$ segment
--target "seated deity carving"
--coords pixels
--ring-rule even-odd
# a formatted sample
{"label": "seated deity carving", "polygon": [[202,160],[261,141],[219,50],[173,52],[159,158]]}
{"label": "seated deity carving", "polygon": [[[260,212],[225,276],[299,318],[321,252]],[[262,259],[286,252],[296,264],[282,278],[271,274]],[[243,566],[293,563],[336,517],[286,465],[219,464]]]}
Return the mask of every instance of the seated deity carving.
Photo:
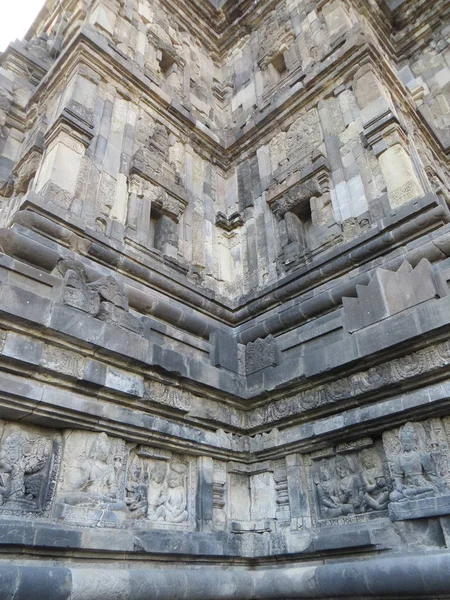
{"label": "seated deity carving", "polygon": [[399,433],[399,437],[402,447],[402,451],[396,459],[394,465],[394,489],[389,496],[390,502],[401,502],[435,496],[450,493],[444,482],[438,474],[431,454],[417,450],[418,442],[418,437],[416,432],[412,423],[406,423]]}
{"label": "seated deity carving", "polygon": [[117,475],[116,471],[117,467],[114,463],[114,458],[111,454],[111,446],[108,437],[105,433],[101,433],[97,437],[93,444],[86,460],[83,466],[84,477],[77,490],[70,492],[65,495],[63,500],[65,504],[74,505],[82,505],[87,507],[106,508],[110,510],[121,510],[125,509],[125,503],[118,499]]}
{"label": "seated deity carving", "polygon": [[[174,470],[169,474],[168,481],[168,492],[166,501],[164,505],[165,515],[165,520],[174,523],[180,523],[186,521],[188,517],[188,514],[186,510],[187,503],[184,479],[184,470],[180,472]],[[185,466],[181,465],[180,468]]]}

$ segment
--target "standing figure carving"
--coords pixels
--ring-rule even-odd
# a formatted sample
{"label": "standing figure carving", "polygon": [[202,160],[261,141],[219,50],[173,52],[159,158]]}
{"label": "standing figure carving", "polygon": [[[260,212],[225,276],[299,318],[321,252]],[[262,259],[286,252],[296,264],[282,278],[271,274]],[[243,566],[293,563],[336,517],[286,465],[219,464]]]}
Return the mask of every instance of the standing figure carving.
{"label": "standing figure carving", "polygon": [[125,502],[129,509],[133,518],[145,517],[147,515],[148,507],[148,472],[143,469],[140,461],[136,456],[131,465],[130,481],[128,482],[127,489],[128,494],[125,500]]}
{"label": "standing figure carving", "polygon": [[[47,439],[37,437],[29,438],[20,431],[16,431],[5,438],[1,444],[0,453],[0,505],[9,505],[13,503],[28,504],[33,508],[42,486],[43,472],[50,456],[51,445]],[[38,478],[34,481],[32,475]]]}

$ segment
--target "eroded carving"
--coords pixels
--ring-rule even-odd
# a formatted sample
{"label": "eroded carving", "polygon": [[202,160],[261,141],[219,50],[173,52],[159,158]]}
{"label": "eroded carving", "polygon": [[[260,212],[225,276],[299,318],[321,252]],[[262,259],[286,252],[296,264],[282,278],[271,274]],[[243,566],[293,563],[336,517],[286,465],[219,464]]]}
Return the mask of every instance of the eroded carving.
{"label": "eroded carving", "polygon": [[322,187],[316,178],[312,178],[307,181],[298,184],[286,191],[286,193],[272,204],[272,211],[281,219],[287,212],[302,213],[306,211],[310,211],[310,202],[311,198],[320,197],[322,194]]}
{"label": "eroded carving", "polygon": [[143,328],[141,321],[129,312],[128,298],[124,286],[111,276],[102,277],[90,282],[85,267],[78,261],[63,259],[58,264],[58,270],[64,277],[64,283],[62,295],[63,303],[83,311],[103,321],[123,327],[141,335]]}
{"label": "eroded carving", "polygon": [[144,398],[145,402],[162,404],[181,411],[184,412],[188,412],[191,410],[192,400],[192,394],[180,388],[172,386],[156,381],[147,381],[145,385]]}
{"label": "eroded carving", "polygon": [[0,440],[0,510],[19,512],[26,511],[40,512],[49,509],[54,490],[56,475],[60,459],[60,440],[58,436],[50,435],[41,435],[33,431],[27,431],[11,425],[4,426],[1,423],[2,434]]}
{"label": "eroded carving", "polygon": [[272,335],[270,335],[264,339],[259,338],[253,342],[249,342],[246,346],[245,351],[245,355],[246,373],[249,374],[256,372],[270,366],[276,366],[279,362],[279,351],[277,343],[275,339]]}
{"label": "eroded carving", "polygon": [[133,518],[146,517],[148,510],[148,473],[143,466],[140,458],[137,455],[132,462],[129,471],[129,479],[127,485],[127,492],[128,494],[125,500]]}
{"label": "eroded carving", "polygon": [[364,490],[363,505],[375,511],[387,509],[389,498],[389,490],[385,475],[380,464],[378,464],[377,457],[370,449],[364,449],[360,455],[361,464],[363,469],[361,475]]}

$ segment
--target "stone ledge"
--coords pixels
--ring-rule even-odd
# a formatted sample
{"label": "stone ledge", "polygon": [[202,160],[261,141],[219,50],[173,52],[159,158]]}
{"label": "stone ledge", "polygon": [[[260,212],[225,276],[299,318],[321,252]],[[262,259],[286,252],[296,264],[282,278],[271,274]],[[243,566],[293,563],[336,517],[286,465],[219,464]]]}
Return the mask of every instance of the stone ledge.
{"label": "stone ledge", "polygon": [[389,516],[392,521],[397,521],[435,517],[450,515],[450,495],[441,496],[411,500],[400,502],[391,502],[389,505]]}
{"label": "stone ledge", "polygon": [[181,597],[185,600],[228,600],[232,589],[233,596],[245,600],[268,597],[268,589],[273,600],[292,598],[335,598],[339,597],[364,599],[369,597],[392,598],[430,597],[442,594],[446,596],[450,587],[450,556],[447,552],[429,555],[415,554],[406,554],[348,562],[335,562],[323,565],[303,564],[269,569],[257,568],[250,569],[237,566],[228,569],[208,567],[196,568],[195,564],[177,568],[167,567],[131,569],[121,566],[115,570],[95,564],[83,567],[69,566],[27,566],[4,562],[0,564],[0,600],[86,600],[97,600],[101,598],[126,598],[130,600],[173,600]]}

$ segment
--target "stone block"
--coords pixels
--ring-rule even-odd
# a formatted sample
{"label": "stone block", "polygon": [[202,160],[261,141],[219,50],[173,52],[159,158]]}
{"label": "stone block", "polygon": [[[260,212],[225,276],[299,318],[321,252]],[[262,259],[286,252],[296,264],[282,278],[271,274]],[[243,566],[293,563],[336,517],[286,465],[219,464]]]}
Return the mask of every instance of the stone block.
{"label": "stone block", "polygon": [[450,514],[450,495],[438,496],[412,500],[406,500],[402,502],[389,502],[389,516],[392,521],[399,521],[413,519],[417,519],[446,516]]}
{"label": "stone block", "polygon": [[44,345],[40,342],[30,337],[10,332],[7,336],[3,347],[2,354],[3,356],[25,362],[29,364],[36,365],[40,363]]}
{"label": "stone block", "polygon": [[235,338],[220,331],[215,331],[210,334],[211,354],[211,361],[214,366],[220,367],[236,373],[238,372],[238,346]]}
{"label": "stone block", "polygon": [[97,316],[97,318],[108,323],[117,325],[129,330],[141,336],[143,332],[143,325],[140,319],[131,314],[127,311],[109,302],[101,302]]}
{"label": "stone block", "polygon": [[439,297],[442,293],[443,287],[439,284],[431,264],[425,258],[413,269],[408,262],[404,262],[400,268],[395,272],[377,268],[368,286],[356,286],[357,294],[357,299],[344,297],[342,300],[343,304],[346,327],[349,332],[354,332],[402,311],[432,299]]}
{"label": "stone block", "polygon": [[423,195],[424,192],[415,172],[410,158],[403,147],[396,143],[380,155],[379,160],[381,169],[387,188],[390,206],[395,208]]}
{"label": "stone block", "polygon": [[113,35],[117,16],[112,9],[108,6],[106,2],[99,1],[97,5],[92,12],[90,17],[90,21],[93,25],[98,27],[106,32],[111,35]]}

